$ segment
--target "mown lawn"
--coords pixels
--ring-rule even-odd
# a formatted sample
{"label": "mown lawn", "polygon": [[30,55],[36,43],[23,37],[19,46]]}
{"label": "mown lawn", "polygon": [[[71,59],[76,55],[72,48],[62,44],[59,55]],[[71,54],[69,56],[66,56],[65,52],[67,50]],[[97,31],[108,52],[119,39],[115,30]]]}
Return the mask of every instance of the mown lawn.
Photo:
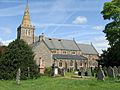
{"label": "mown lawn", "polygon": [[94,78],[90,79],[71,79],[56,77],[58,78],[53,78],[45,76],[41,76],[43,77],[33,80],[29,80],[21,81],[21,85],[17,85],[15,81],[0,81],[0,90],[120,90],[120,83],[118,82],[113,81],[115,80],[98,81]]}

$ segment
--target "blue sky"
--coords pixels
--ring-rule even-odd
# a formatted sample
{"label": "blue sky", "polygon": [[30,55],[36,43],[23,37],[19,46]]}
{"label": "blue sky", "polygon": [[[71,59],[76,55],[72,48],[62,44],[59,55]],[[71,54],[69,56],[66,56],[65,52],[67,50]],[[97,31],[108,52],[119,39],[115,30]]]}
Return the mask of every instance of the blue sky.
{"label": "blue sky", "polygon": [[[75,38],[76,41],[80,43],[84,43],[89,44],[92,42],[95,47],[97,50],[100,54],[102,49],[106,49],[108,47],[108,43],[105,39],[105,36],[103,32],[102,31],[104,28],[105,24],[106,24],[110,21],[105,21],[100,13],[103,8],[103,4],[106,2],[110,1],[112,0],[29,0],[29,4],[31,20],[32,24],[36,27],[35,35],[38,36],[42,33],[45,33],[45,36],[48,37],[58,38],[71,39]],[[27,0],[0,0],[0,40],[3,44],[7,45],[7,44],[15,39],[16,39],[17,31],[17,27],[21,24],[23,15]]]}

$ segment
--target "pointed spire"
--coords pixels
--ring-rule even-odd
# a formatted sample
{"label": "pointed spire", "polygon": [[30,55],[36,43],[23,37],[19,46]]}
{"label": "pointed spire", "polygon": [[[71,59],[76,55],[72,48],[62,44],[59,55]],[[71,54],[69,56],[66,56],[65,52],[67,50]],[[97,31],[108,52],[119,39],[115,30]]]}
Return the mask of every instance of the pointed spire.
{"label": "pointed spire", "polygon": [[22,22],[23,27],[24,26],[30,26],[31,24],[29,12],[28,0],[27,1],[27,2],[24,14]]}

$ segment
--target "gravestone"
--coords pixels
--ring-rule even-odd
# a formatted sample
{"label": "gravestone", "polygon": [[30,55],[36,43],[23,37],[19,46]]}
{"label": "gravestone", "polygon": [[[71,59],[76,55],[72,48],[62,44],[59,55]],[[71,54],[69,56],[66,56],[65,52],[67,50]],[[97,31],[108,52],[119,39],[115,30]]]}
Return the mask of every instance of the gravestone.
{"label": "gravestone", "polygon": [[78,75],[78,71],[76,71],[75,70],[74,75]]}
{"label": "gravestone", "polygon": [[87,71],[87,76],[92,76],[91,68],[88,68]]}
{"label": "gravestone", "polygon": [[109,66],[107,71],[108,73],[108,77],[116,78],[115,77],[114,69],[110,66]]}
{"label": "gravestone", "polygon": [[61,75],[64,76],[65,76],[65,69],[63,69],[65,68],[61,69]]}
{"label": "gravestone", "polygon": [[83,76],[85,76],[85,69],[83,68],[80,69],[81,74],[81,78]]}
{"label": "gravestone", "polygon": [[30,78],[30,68],[28,66],[27,70],[28,68],[28,78]]}
{"label": "gravestone", "polygon": [[104,66],[103,69],[105,76],[108,76],[107,69],[108,68]]}
{"label": "gravestone", "polygon": [[17,72],[16,78],[16,82],[19,86],[20,83],[20,79],[21,73],[20,67]]}
{"label": "gravestone", "polygon": [[55,59],[52,65],[52,69],[51,76],[57,76],[59,72],[58,73],[58,68],[56,60]]}
{"label": "gravestone", "polygon": [[114,69],[115,77],[117,77],[118,73],[118,69],[115,65],[113,68]]}
{"label": "gravestone", "polygon": [[120,66],[118,66],[118,72],[120,75]]}
{"label": "gravestone", "polygon": [[104,77],[105,79],[104,70],[103,72],[102,67],[100,67],[97,73],[97,80],[103,80],[101,81],[105,80]]}
{"label": "gravestone", "polygon": [[57,75],[58,73],[58,68],[54,68],[54,74]]}

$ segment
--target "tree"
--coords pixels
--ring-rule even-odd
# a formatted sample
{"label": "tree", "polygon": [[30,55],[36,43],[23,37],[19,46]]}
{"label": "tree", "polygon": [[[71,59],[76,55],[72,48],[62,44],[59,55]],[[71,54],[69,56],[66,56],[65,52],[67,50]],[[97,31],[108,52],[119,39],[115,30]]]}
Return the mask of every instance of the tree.
{"label": "tree", "polygon": [[106,66],[112,66],[116,65],[119,66],[120,64],[120,0],[112,0],[111,2],[107,2],[104,4],[103,11],[101,12],[103,15],[104,20],[108,20],[112,21],[105,26],[105,30],[103,31],[106,35],[106,39],[108,40],[110,47],[111,48],[108,48],[106,52],[105,50],[101,56],[102,61],[103,61]]}
{"label": "tree", "polygon": [[0,57],[1,57],[5,50],[6,46],[0,46]]}
{"label": "tree", "polygon": [[0,79],[14,79],[16,78],[16,74],[19,67],[21,70],[21,79],[28,79],[28,66],[30,69],[30,78],[34,78],[38,76],[38,67],[35,63],[34,59],[34,55],[30,46],[29,46],[22,40],[20,40],[18,39],[14,41],[9,44],[2,56],[0,60]]}

